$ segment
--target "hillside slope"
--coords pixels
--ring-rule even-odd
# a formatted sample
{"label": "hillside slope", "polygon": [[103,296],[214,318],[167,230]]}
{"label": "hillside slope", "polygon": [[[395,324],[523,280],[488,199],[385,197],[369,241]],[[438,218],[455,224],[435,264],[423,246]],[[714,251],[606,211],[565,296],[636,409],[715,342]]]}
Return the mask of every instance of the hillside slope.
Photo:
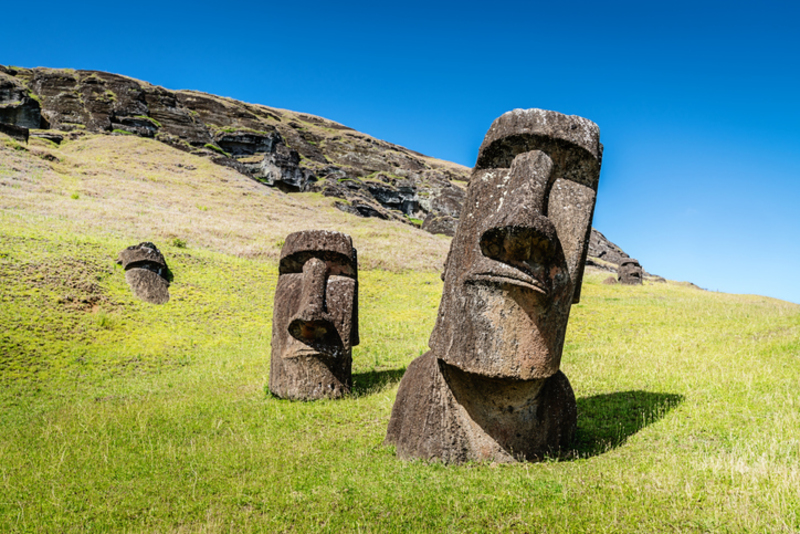
{"label": "hillside slope", "polygon": [[73,138],[84,133],[127,134],[151,138],[233,168],[268,185],[292,192],[314,191],[338,198],[337,208],[359,215],[419,224],[427,217],[429,229],[452,233],[453,218],[457,218],[469,168],[436,159],[372,137],[332,121],[315,116],[248,103],[195,91],[172,91],[123,76],[103,72],[44,68],[27,69],[0,66],[0,122],[32,129],[34,134],[56,139],[68,135]]}
{"label": "hillside slope", "polygon": [[[360,216],[398,221],[421,227],[428,232],[452,236],[457,226],[470,169],[457,164],[436,159],[372,137],[327,119],[194,91],[172,91],[124,76],[102,72],[62,69],[5,67],[0,64],[0,132],[4,124],[31,130],[29,135],[56,141],[79,139],[87,134],[127,135],[153,139],[235,170],[264,184],[285,192],[316,192],[337,199],[332,205],[340,210]],[[615,271],[620,260],[629,256],[594,229],[590,241],[590,264],[599,269]]]}

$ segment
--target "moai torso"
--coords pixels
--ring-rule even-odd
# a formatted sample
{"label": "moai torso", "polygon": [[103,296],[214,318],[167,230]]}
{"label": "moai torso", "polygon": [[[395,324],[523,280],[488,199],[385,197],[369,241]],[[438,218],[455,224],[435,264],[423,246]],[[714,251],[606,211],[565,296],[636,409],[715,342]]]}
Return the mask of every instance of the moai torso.
{"label": "moai torso", "polygon": [[315,230],[292,233],[286,239],[281,254],[278,282],[275,295],[272,331],[272,348],[269,383],[270,392],[279,397],[300,400],[341,397],[351,390],[352,346],[358,345],[357,268],[356,251],[349,236],[336,232]]}
{"label": "moai torso", "polygon": [[169,301],[170,272],[163,255],[152,242],[143,242],[139,244],[128,247],[119,253],[117,261],[125,270],[126,279],[135,296],[147,302],[154,304],[163,304]]}
{"label": "moai torso", "polygon": [[630,285],[642,285],[643,281],[643,269],[637,260],[633,259],[626,259],[621,262],[618,271],[618,279],[620,283]]}
{"label": "moai torso", "polygon": [[413,362],[401,382],[385,442],[396,445],[399,456],[438,459],[451,463],[472,460],[509,461],[540,458],[568,447],[576,428],[576,401],[567,378],[558,370],[571,303],[578,301],[591,228],[602,153],[598,127],[587,119],[536,109],[507,112],[493,123],[483,142],[469,183],[466,200],[445,268],[443,294],[437,322],[430,339],[430,351]]}

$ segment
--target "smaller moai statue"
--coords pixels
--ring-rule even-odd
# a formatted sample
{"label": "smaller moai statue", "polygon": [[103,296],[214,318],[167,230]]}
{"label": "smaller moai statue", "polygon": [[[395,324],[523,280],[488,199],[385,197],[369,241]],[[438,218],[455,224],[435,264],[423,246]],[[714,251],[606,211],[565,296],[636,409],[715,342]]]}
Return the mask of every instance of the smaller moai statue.
{"label": "smaller moai statue", "polygon": [[130,246],[120,252],[117,261],[125,270],[126,280],[135,296],[146,302],[154,304],[163,304],[169,301],[170,272],[164,257],[155,244],[148,242],[143,242],[136,245]]}
{"label": "smaller moai statue", "polygon": [[281,252],[278,281],[275,294],[273,319],[269,389],[277,397],[298,400],[311,400],[325,398],[339,398],[349,393],[352,387],[352,347],[359,343],[358,314],[357,253],[349,236],[335,231],[311,230],[293,233],[287,236]]}
{"label": "smaller moai statue", "polygon": [[618,279],[620,283],[628,285],[642,285],[643,281],[643,270],[637,259],[625,259],[620,264],[618,271]]}

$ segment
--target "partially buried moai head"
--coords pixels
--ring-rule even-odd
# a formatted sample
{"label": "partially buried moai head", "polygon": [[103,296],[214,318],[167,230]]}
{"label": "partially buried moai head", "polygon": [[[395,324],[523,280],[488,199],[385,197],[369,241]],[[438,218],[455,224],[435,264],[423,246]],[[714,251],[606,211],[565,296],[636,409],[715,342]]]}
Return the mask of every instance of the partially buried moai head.
{"label": "partially buried moai head", "polygon": [[117,261],[125,270],[126,279],[135,296],[147,302],[154,304],[164,304],[170,300],[168,288],[170,284],[171,274],[163,255],[152,242],[143,242],[136,245],[130,246],[120,252]]}
{"label": "partially buried moai head", "polygon": [[618,271],[618,279],[620,283],[630,285],[641,285],[643,282],[643,269],[638,261],[634,259],[625,259],[620,264]]}
{"label": "partially buried moai head", "polygon": [[445,268],[443,296],[436,325],[429,346],[443,363],[467,372],[488,377],[526,380],[549,377],[558,371],[570,307],[578,300],[591,227],[602,154],[598,125],[586,119],[538,109],[517,110],[504,114],[493,123],[480,148],[478,159],[469,183],[467,197]]}
{"label": "partially buried moai head", "polygon": [[282,249],[274,304],[271,363],[269,385],[271,392],[278,397],[303,400],[340,397],[349,392],[352,386],[351,370],[352,358],[352,347],[358,344],[357,279],[357,255],[350,236],[334,231],[313,230],[293,233],[288,236]]}

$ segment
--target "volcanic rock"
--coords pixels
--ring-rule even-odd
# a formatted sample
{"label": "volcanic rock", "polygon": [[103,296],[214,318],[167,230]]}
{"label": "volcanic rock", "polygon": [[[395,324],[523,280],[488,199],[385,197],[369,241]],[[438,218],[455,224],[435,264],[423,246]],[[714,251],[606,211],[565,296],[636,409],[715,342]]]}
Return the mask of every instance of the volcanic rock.
{"label": "volcanic rock", "polygon": [[152,242],[143,242],[136,245],[130,246],[120,252],[117,261],[125,270],[126,279],[135,296],[146,302],[154,304],[164,304],[169,301],[169,293],[168,288],[170,284],[171,275],[164,256]]}
{"label": "volcanic rock", "polygon": [[621,262],[618,272],[618,279],[621,284],[632,285],[642,285],[643,277],[643,269],[637,260],[629,258]]}

